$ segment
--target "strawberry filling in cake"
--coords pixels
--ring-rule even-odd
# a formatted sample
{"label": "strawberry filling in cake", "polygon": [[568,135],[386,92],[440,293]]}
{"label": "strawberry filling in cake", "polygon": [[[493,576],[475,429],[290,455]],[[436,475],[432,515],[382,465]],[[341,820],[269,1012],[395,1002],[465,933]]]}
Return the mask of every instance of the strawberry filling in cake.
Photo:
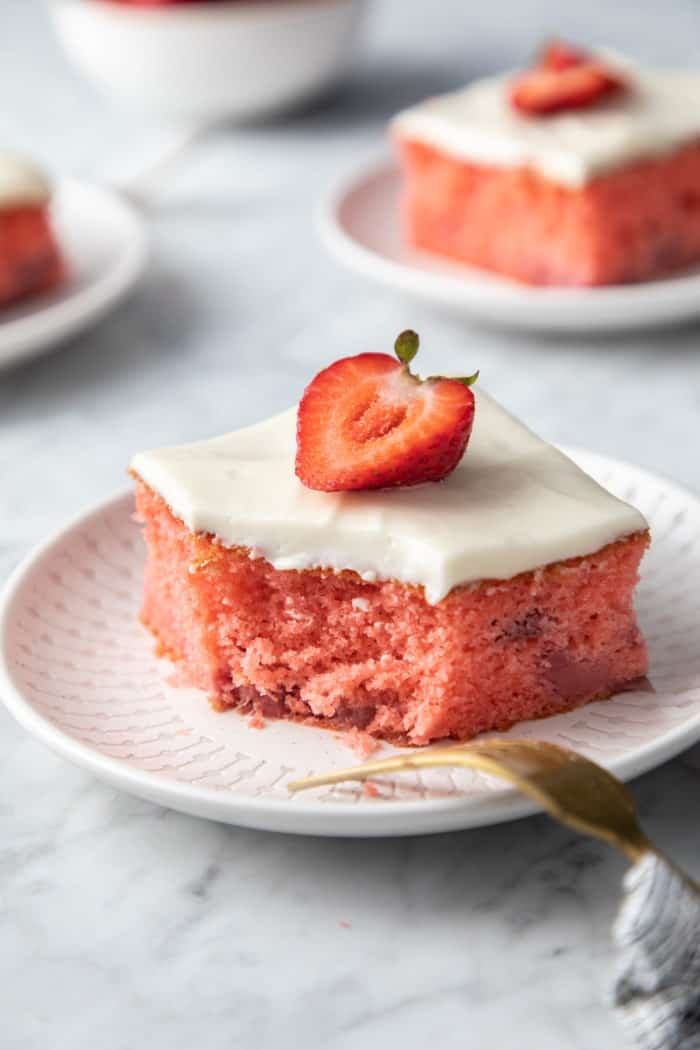
{"label": "strawberry filling in cake", "polygon": [[48,212],[50,189],[44,177],[29,163],[11,155],[0,155],[0,307],[50,289],[60,282],[63,274],[63,263],[51,228]]}
{"label": "strawberry filling in cake", "polygon": [[[157,638],[161,652],[177,662],[181,680],[204,689],[217,709],[234,707],[260,718],[288,718],[417,746],[445,737],[462,739],[608,697],[647,673],[646,649],[634,615],[633,594],[649,532],[641,514],[603,489],[566,457],[530,432],[469,380],[417,379],[407,370],[412,351],[404,346],[400,364],[383,355],[362,355],[337,362],[315,378],[296,409],[249,428],[203,442],[137,455],[132,464],[147,550],[142,620]],[[417,461],[408,454],[419,436]]]}
{"label": "strawberry filling in cake", "polygon": [[479,81],[460,92],[434,98],[398,115],[391,127],[403,168],[403,221],[408,240],[415,247],[493,271],[529,284],[590,286],[643,281],[686,267],[700,259],[700,78],[697,74],[645,69],[556,44],[546,50],[537,66],[523,74]]}

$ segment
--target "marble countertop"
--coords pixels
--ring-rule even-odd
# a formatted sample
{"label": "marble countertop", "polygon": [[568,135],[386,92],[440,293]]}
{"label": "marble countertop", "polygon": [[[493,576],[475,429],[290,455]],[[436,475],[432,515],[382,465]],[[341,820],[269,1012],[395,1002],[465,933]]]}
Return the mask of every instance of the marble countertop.
{"label": "marble countertop", "polygon": [[[310,1050],[489,1046],[501,1050],[619,1050],[623,1040],[606,1005],[611,958],[608,931],[619,895],[623,863],[609,851],[539,817],[479,831],[391,841],[312,840],[239,830],[189,818],[119,794],[47,752],[0,711],[0,916],[0,1008],[3,1050],[171,1050],[300,1047]],[[172,179],[152,213],[154,255],[147,277],[131,299],[98,328],[44,358],[0,375],[0,580],[35,542],[77,511],[125,484],[124,465],[138,448],[192,439],[241,425],[289,405],[317,367],[344,352],[387,349],[397,331],[410,325],[423,335],[425,370],[480,367],[485,386],[548,437],[632,460],[699,490],[700,328],[608,339],[524,337],[467,326],[345,273],[323,255],[310,226],[313,203],[330,181],[381,148],[383,122],[399,105],[516,61],[552,29],[592,43],[599,40],[657,61],[699,62],[700,8],[691,0],[676,0],[672,13],[650,0],[611,5],[599,0],[563,14],[560,4],[493,0],[485,11],[462,1],[375,0],[358,69],[342,95],[284,123],[227,132],[204,144]],[[0,140],[37,154],[54,170],[105,180],[126,176],[157,155],[172,132],[110,108],[68,68],[50,36],[42,4],[0,0]],[[690,870],[700,875],[696,813],[700,789],[700,747],[634,782],[634,792],[649,834]]]}

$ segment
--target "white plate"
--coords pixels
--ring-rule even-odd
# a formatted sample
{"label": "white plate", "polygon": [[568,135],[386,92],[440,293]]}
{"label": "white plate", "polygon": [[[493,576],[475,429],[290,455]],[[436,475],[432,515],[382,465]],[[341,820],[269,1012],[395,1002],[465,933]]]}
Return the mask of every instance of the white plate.
{"label": "white plate", "polygon": [[147,241],[144,222],[138,212],[117,193],[73,180],[64,180],[57,185],[51,206],[52,220],[68,269],[64,282],[54,291],[0,311],[0,368],[45,351],[83,330],[107,313],[135,284],[143,272],[147,257]]}
{"label": "white plate", "polygon": [[[214,714],[202,693],[169,685],[170,665],[161,666],[152,654],[152,641],[137,621],[144,550],[132,517],[132,496],[125,494],[83,516],[31,555],[10,579],[0,611],[0,693],[16,719],[51,748],[115,786],[166,806],[225,822],[280,831],[326,835],[367,835],[418,834],[494,823],[531,812],[536,808],[492,778],[466,771],[402,774],[383,786],[380,799],[366,797],[356,785],[348,785],[290,796],[285,785],[293,777],[354,764],[357,760],[335,733],[282,722],[270,722],[262,732],[236,712]],[[614,491],[637,504],[651,520],[655,540],[644,564],[638,604],[641,624],[649,642],[652,692],[633,692],[559,716],[515,727],[508,735],[548,740],[580,750],[627,779],[669,758],[700,737],[700,500],[672,484],[627,465],[580,452],[578,462]]]}
{"label": "white plate", "polygon": [[617,329],[624,330],[679,323],[700,316],[700,268],[658,281],[598,288],[543,288],[527,286],[483,271],[411,249],[404,242],[400,221],[400,173],[393,163],[385,161],[353,176],[330,194],[317,210],[317,226],[323,243],[337,260],[358,273],[427,301],[481,321],[524,329],[580,332]]}

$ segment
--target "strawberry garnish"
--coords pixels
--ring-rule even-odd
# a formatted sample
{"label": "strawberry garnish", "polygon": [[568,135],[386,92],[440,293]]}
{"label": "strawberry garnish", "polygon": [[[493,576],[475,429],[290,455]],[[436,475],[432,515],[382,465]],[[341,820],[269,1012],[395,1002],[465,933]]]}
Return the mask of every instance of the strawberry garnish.
{"label": "strawberry garnish", "polygon": [[587,52],[559,39],[553,39],[548,42],[541,51],[539,58],[539,66],[548,69],[559,71],[576,66],[588,61],[589,57]]}
{"label": "strawberry garnish", "polygon": [[512,85],[510,96],[512,104],[521,112],[530,115],[548,115],[559,112],[590,107],[624,87],[624,82],[620,76],[606,67],[601,60],[560,41],[552,41],[541,53],[538,65],[516,79]]}
{"label": "strawberry garnish", "polygon": [[404,331],[395,342],[396,360],[387,354],[367,353],[341,359],[320,372],[307,387],[298,408],[296,474],[307,488],[324,491],[345,491],[411,485],[443,479],[456,467],[463,455],[471,433],[475,409],[474,396],[470,388],[479,374],[463,378],[430,377],[422,380],[408,368],[420,344],[416,332]]}

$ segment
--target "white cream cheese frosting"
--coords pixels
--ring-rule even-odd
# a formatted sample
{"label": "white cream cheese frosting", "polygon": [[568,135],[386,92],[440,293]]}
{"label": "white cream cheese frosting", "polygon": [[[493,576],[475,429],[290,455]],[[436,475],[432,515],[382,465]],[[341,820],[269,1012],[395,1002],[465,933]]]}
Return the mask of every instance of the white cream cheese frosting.
{"label": "white cream cheese frosting", "polygon": [[578,188],[597,176],[633,162],[661,154],[700,139],[700,72],[644,68],[603,53],[601,58],[624,77],[628,89],[586,109],[539,117],[520,115],[508,100],[513,74],[476,81],[465,89],[430,99],[397,115],[392,122],[393,133],[408,139],[423,142],[461,160],[494,167],[531,167],[552,181]]}
{"label": "white cream cheese frosting", "polygon": [[23,205],[42,205],[49,200],[51,190],[49,182],[40,170],[32,162],[14,154],[0,151],[0,211]]}
{"label": "white cream cheese frosting", "polygon": [[246,546],[279,569],[352,569],[367,579],[390,578],[424,587],[427,600],[435,604],[457,585],[484,579],[504,579],[563,559],[590,554],[611,542],[648,527],[639,511],[608,493],[560,452],[539,438],[479,389],[473,433],[467,451],[457,469],[442,482],[373,492],[325,493],[307,490],[294,474],[296,408],[261,423],[209,440],[135,455],[131,469],[160,496],[190,530],[211,533],[227,546]]}

